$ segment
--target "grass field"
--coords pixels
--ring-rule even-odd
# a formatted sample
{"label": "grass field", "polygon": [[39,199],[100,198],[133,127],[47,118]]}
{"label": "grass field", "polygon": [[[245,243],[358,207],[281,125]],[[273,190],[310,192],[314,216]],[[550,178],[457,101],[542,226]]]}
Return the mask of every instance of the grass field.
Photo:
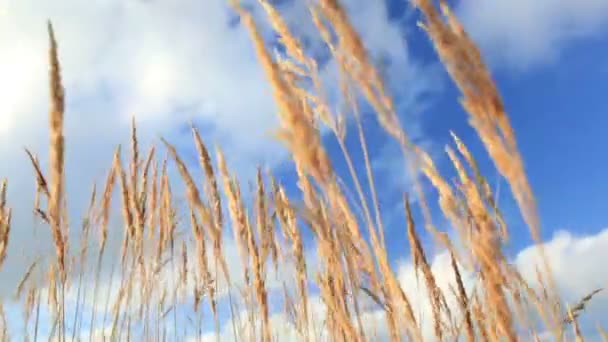
{"label": "grass field", "polygon": [[[61,65],[61,41],[49,23],[49,89],[50,93],[48,169],[42,166],[37,156],[47,151],[25,151],[35,176],[36,199],[32,206],[35,220],[52,233],[54,250],[50,257],[40,256],[24,272],[11,303],[20,307],[18,318],[8,318],[2,308],[0,340],[187,340],[324,340],[357,341],[371,340],[500,341],[582,338],[577,319],[601,288],[568,307],[559,296],[548,262],[539,244],[538,286],[530,286],[502,250],[510,233],[496,201],[496,195],[467,146],[455,133],[446,151],[458,178],[452,180],[439,172],[430,154],[412,141],[402,126],[382,76],[338,0],[321,0],[310,7],[310,17],[338,64],[340,84],[324,85],[315,61],[268,0],[258,0],[286,50],[279,55],[267,47],[252,14],[233,1],[233,7],[250,34],[258,61],[262,66],[278,110],[276,142],[287,148],[297,184],[283,184],[261,166],[253,183],[240,184],[219,146],[212,148],[193,124],[191,130],[200,165],[188,162],[170,140],[158,139],[155,146],[141,147],[134,119],[130,146],[118,146],[104,182],[94,188],[81,223],[68,218],[66,183],[79,181],[65,173],[64,111],[66,107]],[[460,100],[469,121],[511,193],[534,241],[540,242],[540,225],[534,195],[527,177],[514,132],[500,94],[480,52],[446,4],[436,5],[432,0],[414,0],[422,19],[421,26],[460,93]],[[368,150],[368,137],[361,116],[362,103],[373,108],[374,117],[408,161],[402,172],[414,175],[413,193],[402,194],[406,219],[400,228],[410,243],[402,249],[413,260],[417,293],[411,293],[386,253],[386,227]],[[11,226],[11,205],[5,193],[11,179],[2,181],[0,193],[0,268],[16,227]],[[420,235],[427,234],[444,252],[451,279],[436,278]],[[431,185],[450,233],[436,227],[421,182]],[[347,106],[337,111],[322,90],[336,87]],[[333,135],[343,155],[332,159],[320,136]],[[350,178],[348,188],[335,170],[343,162]],[[120,249],[107,248],[115,232],[121,232]],[[356,149],[349,148],[345,142],[347,131],[360,141]],[[236,250],[226,248],[226,238],[234,242]],[[312,237],[312,249],[305,246],[306,237]],[[168,177],[172,168],[180,177]],[[78,231],[80,239],[67,239]]]}

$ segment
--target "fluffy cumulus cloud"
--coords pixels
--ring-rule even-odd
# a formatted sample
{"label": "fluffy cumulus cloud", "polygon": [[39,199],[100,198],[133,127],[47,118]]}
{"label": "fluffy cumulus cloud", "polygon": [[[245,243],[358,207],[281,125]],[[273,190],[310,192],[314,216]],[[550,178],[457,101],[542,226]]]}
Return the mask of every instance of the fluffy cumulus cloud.
{"label": "fluffy cumulus cloud", "polygon": [[[32,169],[21,147],[27,146],[38,154],[45,168],[48,137],[48,57],[47,19],[52,20],[58,40],[63,79],[67,94],[66,127],[68,190],[68,204],[75,223],[85,208],[92,183],[103,180],[110,164],[113,150],[118,143],[128,144],[130,118],[136,116],[141,145],[145,146],[162,135],[183,148],[192,148],[191,137],[182,129],[191,119],[200,126],[206,141],[222,145],[232,168],[244,173],[258,163],[273,165],[281,161],[282,150],[270,134],[277,124],[274,105],[262,71],[256,60],[249,35],[223,0],[132,1],[100,0],[85,3],[75,0],[64,0],[42,3],[32,0],[9,0],[0,2],[0,92],[4,94],[0,106],[0,177],[9,178],[9,202],[13,208],[14,229],[9,246],[9,257],[3,269],[9,274],[17,276],[33,258],[34,251],[43,251],[43,256],[52,255],[48,231],[38,229],[35,240],[31,238],[34,221],[31,214],[34,186]],[[410,60],[406,45],[398,27],[388,21],[384,3],[358,0],[345,1],[373,55],[390,60],[396,75],[405,76],[415,84],[417,66]],[[281,9],[299,35],[303,36],[314,53],[321,57],[323,53],[303,1],[280,2]],[[330,83],[336,75],[328,60],[322,76]],[[16,283],[10,279],[0,284],[0,293],[7,293]],[[258,7],[254,14],[263,23],[263,14]],[[263,32],[269,33],[267,22]],[[23,250],[25,243],[32,247]]]}
{"label": "fluffy cumulus cloud", "polygon": [[[593,291],[608,286],[608,272],[599,269],[595,261],[608,257],[606,250],[608,246],[608,229],[604,229],[595,234],[583,236],[577,236],[568,231],[563,230],[556,232],[554,236],[543,244],[547,259],[560,295],[566,305],[573,305]],[[406,293],[410,293],[418,316],[423,320],[423,332],[426,337],[433,338],[432,321],[432,312],[426,289],[421,279],[419,286],[416,280],[415,270],[411,262],[403,262],[399,270],[400,281]],[[512,262],[516,267],[530,286],[538,288],[537,268],[542,268],[542,262],[539,245],[533,245],[523,249],[512,258]],[[581,322],[585,335],[595,335],[597,331],[596,327],[598,323],[605,325],[608,311],[608,293],[601,292],[590,301],[581,317]],[[451,293],[451,288],[457,288],[452,271],[449,254],[445,252],[435,255],[430,266],[436,278],[438,286],[446,293]],[[467,291],[472,291],[476,280],[475,275],[461,266],[462,279]],[[448,294],[448,305],[452,308],[452,312],[458,312],[457,304],[454,297]]]}
{"label": "fluffy cumulus cloud", "polygon": [[[557,285],[565,303],[572,305],[597,288],[608,285],[608,272],[598,267],[594,260],[601,260],[608,257],[608,228],[595,234],[586,236],[575,236],[565,231],[561,231],[543,244]],[[409,296],[416,316],[421,323],[423,336],[431,341],[434,337],[431,305],[423,279],[417,280],[416,271],[411,261],[403,259],[399,264],[397,275],[404,292]],[[606,326],[608,314],[608,293],[600,292],[592,300],[581,315],[580,322],[584,335],[599,341],[597,326],[599,324]],[[449,254],[442,251],[429,260],[438,285],[447,295],[447,300],[452,312],[457,315],[459,310],[451,291],[456,287]],[[538,246],[534,245],[520,251],[512,260],[527,282],[533,287],[537,285],[536,267],[541,265]],[[365,306],[362,318],[367,333],[377,336],[377,340],[389,340],[384,312],[373,305]],[[284,340],[297,340],[297,333],[294,326],[285,314],[278,312],[273,315],[271,320],[273,334]],[[327,338],[323,331],[326,312],[320,298],[315,296],[310,298],[312,332],[316,336]],[[460,265],[461,275],[465,287],[470,294],[476,282],[474,274]],[[222,339],[233,337],[231,322],[226,322],[221,331]],[[539,331],[540,337],[551,341],[551,334]],[[210,341],[215,338],[214,333],[210,332],[205,336]]]}
{"label": "fluffy cumulus cloud", "polygon": [[[326,307],[319,296],[310,297],[308,302],[310,327],[306,332],[311,340],[316,341],[326,341],[330,340],[324,320],[327,314]],[[369,339],[379,341],[388,341],[389,337],[385,319],[384,311],[380,310],[371,310],[362,313],[361,317],[362,325]],[[272,336],[282,341],[298,341],[302,339],[301,335],[297,330],[293,321],[282,313],[277,313],[270,316],[271,332]],[[237,321],[241,323],[237,327],[237,334],[240,330],[240,338],[245,340],[249,339],[253,339],[251,331],[254,330],[258,334],[261,330],[261,322],[258,320],[253,323],[253,329],[246,312],[241,312]],[[220,333],[220,340],[234,340],[235,336],[231,321],[222,326]],[[209,332],[202,335],[202,340],[195,336],[190,337],[187,341],[196,341],[201,340],[206,342],[216,341],[217,339],[215,332]]]}
{"label": "fluffy cumulus cloud", "polygon": [[581,38],[596,37],[604,33],[608,25],[608,2],[604,0],[580,0],[576,1],[544,0],[531,1],[523,0],[485,0],[481,1],[460,1],[457,7],[457,12],[464,22],[467,29],[481,46],[493,62],[504,62],[511,66],[519,69],[553,61],[557,58],[564,47],[574,39]]}
{"label": "fluffy cumulus cloud", "polygon": [[[608,286],[608,272],[597,266],[599,262],[608,258],[608,229],[605,229],[594,235],[578,236],[569,231],[558,231],[550,242],[546,244],[545,250],[554,276],[561,292],[567,300],[574,302],[597,288],[602,288]],[[539,260],[538,248],[530,247],[521,251],[515,260],[516,264],[526,279],[535,280],[535,261]],[[598,305],[589,307],[600,310],[608,310],[608,297],[604,294],[599,301],[603,303],[602,307]]]}
{"label": "fluffy cumulus cloud", "polygon": [[[74,214],[80,213],[93,180],[102,180],[110,164],[113,148],[128,139],[130,117],[137,117],[142,146],[161,135],[179,144],[182,137],[177,129],[191,118],[202,122],[206,128],[204,132],[210,142],[220,142],[227,151],[241,154],[244,165],[262,158],[273,149],[266,133],[274,125],[273,104],[249,43],[247,32],[230,26],[231,15],[223,1],[179,1],[175,2],[123,1],[96,1],[85,4],[78,1],[67,0],[41,4],[35,1],[5,1],[0,28],[0,63],[3,74],[0,87],[8,99],[0,104],[0,155],[4,161],[0,167],[0,176],[9,178],[9,200],[14,211],[14,226],[19,226],[11,236],[7,273],[14,274],[22,271],[25,258],[16,247],[29,243],[31,252],[48,248],[48,235],[41,231],[37,244],[29,238],[32,226],[31,213],[33,194],[31,169],[21,147],[26,146],[39,153],[44,167],[46,161],[48,80],[46,19],[52,19],[55,28],[67,97],[66,123],[67,163],[69,205]],[[15,283],[4,282],[1,286],[4,292]]]}

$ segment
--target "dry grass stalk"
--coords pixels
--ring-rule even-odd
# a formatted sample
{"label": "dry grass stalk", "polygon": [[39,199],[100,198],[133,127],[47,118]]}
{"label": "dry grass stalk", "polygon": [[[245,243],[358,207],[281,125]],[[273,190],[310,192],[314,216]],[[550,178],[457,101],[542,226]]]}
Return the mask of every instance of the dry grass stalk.
{"label": "dry grass stalk", "polygon": [[8,330],[8,324],[4,308],[4,303],[0,301],[0,341],[10,341],[10,336]]}
{"label": "dry grass stalk", "polygon": [[288,146],[297,162],[321,184],[328,184],[331,177],[331,163],[325,152],[320,145],[318,132],[312,125],[311,118],[301,114],[305,111],[303,102],[298,99],[293,93],[287,82],[282,76],[277,64],[267,51],[252,15],[236,4],[235,6],[252,37],[258,59],[262,65],[273,91],[273,96],[279,107],[279,115],[283,128],[278,135]]}
{"label": "dry grass stalk", "polygon": [[[208,294],[211,311],[217,319],[217,309],[215,297],[215,290],[213,284],[213,280],[209,271],[208,258],[206,250],[206,241],[205,232],[197,220],[194,209],[190,209],[190,216],[193,234],[194,234],[197,257],[199,268],[199,274],[203,283],[196,286],[196,291],[202,295]],[[198,306],[197,300],[195,301],[195,310]]]}
{"label": "dry grass stalk", "polygon": [[343,51],[342,56],[345,58],[341,60],[345,64],[345,68],[357,82],[366,98],[373,107],[378,115],[379,122],[387,132],[401,142],[405,142],[407,138],[394,112],[392,101],[386,91],[382,80],[377,70],[372,64],[365,48],[363,42],[350,21],[345,10],[337,0],[322,0],[319,4],[320,11],[332,26],[338,38],[338,49]]}
{"label": "dry grass stalk", "polygon": [[268,300],[265,285],[265,275],[263,271],[263,265],[264,259],[261,258],[259,249],[258,248],[255,237],[255,233],[251,224],[247,221],[245,228],[248,249],[247,249],[252,261],[254,274],[254,285],[257,303],[260,307],[260,311],[262,318],[262,323],[263,341],[267,342],[271,342]]}
{"label": "dry grass stalk", "polygon": [[430,299],[432,309],[434,324],[434,329],[435,335],[438,340],[443,340],[443,332],[441,312],[442,312],[442,305],[446,310],[450,310],[445,303],[445,299],[441,290],[437,285],[437,283],[427,259],[417,234],[415,228],[410,205],[409,200],[406,195],[404,202],[407,220],[407,227],[408,239],[410,243],[410,249],[415,269],[421,269],[423,274]]}
{"label": "dry grass stalk", "polygon": [[9,236],[11,225],[11,210],[6,207],[7,199],[6,201],[7,194],[8,182],[5,178],[0,181],[0,269],[3,264],[5,260],[7,255]]}
{"label": "dry grass stalk", "polygon": [[228,200],[228,209],[232,222],[232,230],[239,254],[241,258],[241,262],[245,276],[246,283],[249,284],[250,267],[249,266],[249,247],[247,241],[247,215],[241,197],[240,188],[236,180],[230,175],[223,153],[218,149],[216,154],[219,168],[223,183],[224,191]]}
{"label": "dry grass stalk", "polygon": [[159,166],[157,162],[155,162],[153,168],[151,178],[151,184],[150,195],[146,198],[148,198],[147,209],[148,213],[147,222],[146,222],[148,229],[148,238],[149,240],[153,239],[156,232],[156,228],[158,224],[158,214],[159,192]]}
{"label": "dry grass stalk", "polygon": [[565,324],[570,324],[574,322],[585,309],[587,304],[591,301],[591,299],[603,290],[603,288],[599,288],[594,290],[585,296],[580,299],[575,305],[568,309],[567,317],[566,317],[561,321]]}
{"label": "dry grass stalk", "polygon": [[267,214],[268,212],[266,198],[267,197],[261,170],[258,166],[256,178],[257,178],[256,207],[256,224],[257,232],[261,245],[261,253],[260,257],[262,270],[262,273],[265,274],[265,267],[268,256],[271,255],[275,265],[277,265],[278,257],[277,245],[274,234],[273,227],[269,222]]}
{"label": "dry grass stalk", "polygon": [[216,263],[215,267],[216,271],[215,278],[218,279],[217,272],[218,268],[221,268],[227,283],[231,283],[227,265],[222,254],[222,245],[224,220],[222,210],[222,204],[219,190],[215,173],[208,150],[201,137],[197,129],[193,127],[192,129],[196,147],[199,155],[199,162],[205,173],[206,179],[206,192],[212,203],[212,213],[207,215],[206,211],[198,213],[204,216],[212,216],[206,219],[211,221],[206,223],[210,228],[210,234],[213,244],[213,248],[214,258]]}
{"label": "dry grass stalk", "polygon": [[[154,163],[155,157],[155,148],[156,147],[152,146],[148,153],[143,171],[141,183],[141,188],[137,196],[137,203],[140,226],[139,228],[140,230],[139,232],[141,236],[139,238],[143,240],[148,216],[150,216],[150,214],[147,209],[148,209],[148,205],[150,169]],[[155,173],[153,169],[152,177],[154,182]]]}
{"label": "dry grass stalk", "polygon": [[[175,161],[179,171],[186,185],[187,194],[188,200],[190,203],[201,217],[204,223],[212,227],[214,226],[214,220],[211,215],[210,211],[206,204],[204,204],[201,198],[200,193],[195,183],[186,166],[177,153],[176,149],[166,141],[163,138],[163,142],[169,151],[169,152]],[[223,268],[227,281],[229,281],[226,263],[221,255],[220,246],[217,246],[216,255]],[[215,232],[214,236],[216,244],[217,243],[221,242],[220,237],[221,233],[215,228],[211,231]]]}
{"label": "dry grass stalk", "polygon": [[38,259],[35,259],[30,265],[27,269],[25,273],[22,277],[18,284],[14,295],[15,299],[19,299],[20,298],[24,288],[31,275],[35,268],[38,264]]}
{"label": "dry grass stalk", "polygon": [[[37,194],[42,191],[48,198],[50,195],[48,188],[48,184],[40,166],[38,159],[33,153],[26,148],[25,151],[29,158],[36,174]],[[36,203],[35,208],[40,208]]]}
{"label": "dry grass stalk", "polygon": [[50,66],[50,82],[49,86],[50,90],[51,105],[49,114],[50,130],[50,148],[49,152],[50,164],[50,180],[49,215],[52,233],[55,244],[58,263],[62,282],[64,282],[66,277],[65,267],[66,267],[65,257],[67,244],[66,237],[63,233],[62,222],[62,211],[64,184],[64,157],[65,143],[63,133],[64,119],[65,99],[64,90],[62,84],[60,66],[58,58],[57,46],[52,25],[49,21],[48,26],[48,32],[50,44],[49,54]]}
{"label": "dry grass stalk", "polygon": [[[134,236],[134,230],[135,232],[133,214],[131,205],[131,196],[135,196],[131,193],[126,174],[120,161],[120,154],[118,163],[115,164],[116,172],[119,177],[122,200],[121,205],[123,218],[125,226],[125,231],[123,241],[121,256],[121,263],[125,266],[129,243]],[[118,149],[118,154],[121,152]]]}
{"label": "dry grass stalk", "polygon": [[283,189],[279,186],[274,178],[272,178],[273,201],[282,231],[291,243],[291,254],[295,257],[298,295],[301,301],[301,306],[302,312],[301,316],[301,321],[304,326],[305,331],[308,331],[309,322],[308,293],[307,287],[308,283],[306,260],[304,254],[302,237],[297,226],[295,213]]}
{"label": "dry grass stalk", "polygon": [[470,304],[469,299],[466,292],[462,278],[458,265],[454,255],[450,252],[451,267],[453,271],[455,278],[457,286],[457,291],[458,304],[463,315],[466,335],[468,342],[475,341],[475,335],[474,328],[469,305]]}
{"label": "dry grass stalk", "polygon": [[99,214],[101,227],[100,234],[100,243],[99,245],[100,255],[103,255],[108,235],[108,226],[110,215],[110,210],[112,195],[115,184],[115,178],[120,169],[120,146],[118,146],[114,154],[113,162],[108,174],[102,198],[100,216]]}

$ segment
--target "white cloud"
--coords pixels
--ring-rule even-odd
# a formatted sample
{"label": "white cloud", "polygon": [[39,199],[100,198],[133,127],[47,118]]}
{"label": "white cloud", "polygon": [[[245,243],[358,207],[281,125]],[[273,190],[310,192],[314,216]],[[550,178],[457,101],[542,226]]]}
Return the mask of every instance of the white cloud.
{"label": "white cloud", "polygon": [[[7,96],[0,105],[0,176],[9,178],[9,202],[14,210],[14,229],[9,241],[9,256],[5,268],[9,275],[19,274],[24,268],[24,260],[34,252],[50,249],[46,228],[36,241],[31,241],[33,186],[32,169],[21,147],[25,145],[41,155],[42,166],[46,165],[48,77],[46,19],[50,18],[53,22],[57,36],[67,101],[66,120],[66,165],[68,177],[68,204],[76,216],[80,214],[94,180],[102,181],[111,161],[112,151],[118,143],[125,143],[129,136],[129,122],[132,115],[137,117],[142,147],[161,134],[179,145],[183,140],[192,145],[190,136],[181,137],[176,130],[191,117],[204,125],[203,133],[209,144],[220,142],[228,155],[239,157],[231,165],[237,170],[261,160],[278,161],[275,145],[266,133],[275,123],[272,99],[268,94],[263,75],[254,57],[247,33],[241,27],[231,28],[228,24],[230,13],[223,1],[187,1],[165,2],[101,0],[86,3],[70,0],[43,3],[27,1],[12,1],[6,6],[0,25],[0,91]],[[16,279],[0,284],[0,293],[10,291]],[[19,249],[27,242],[32,248],[23,252]]]}
{"label": "white cloud", "polygon": [[[598,261],[608,258],[608,229],[604,229],[596,234],[576,237],[571,233],[563,231],[558,233],[550,240],[545,243],[546,252],[563,300],[571,305],[596,288],[608,286],[608,273],[598,265]],[[434,337],[431,306],[423,278],[418,283],[413,265],[410,260],[403,260],[399,263],[397,274],[400,284],[412,303],[416,317],[421,323],[423,336],[431,341]],[[441,252],[429,260],[438,285],[447,296],[448,305],[455,317],[459,317],[459,309],[450,287],[456,288],[454,276],[451,268],[449,254]],[[585,336],[598,338],[597,324],[606,324],[605,318],[608,311],[608,293],[602,291],[592,299],[580,317],[580,322]],[[513,258],[513,262],[530,285],[534,286],[536,282],[535,266],[540,266],[537,246],[532,246],[522,250]],[[384,312],[369,306],[362,316],[366,332],[375,332],[381,340],[389,341]],[[296,340],[296,333],[283,313],[275,313],[272,317],[273,333],[287,340]],[[326,311],[319,298],[315,296],[310,299],[313,323],[317,327],[323,327],[322,323],[325,318]],[[470,293],[476,281],[474,274],[459,266],[465,288]],[[231,323],[227,321],[222,329],[222,338],[232,336]],[[544,336],[549,334],[539,331],[539,335]],[[212,340],[213,332],[206,336]]]}
{"label": "white cloud", "polygon": [[[553,275],[561,293],[566,301],[572,304],[591,292],[598,288],[608,287],[608,272],[600,266],[603,260],[608,260],[608,229],[605,229],[593,235],[577,235],[570,231],[558,231],[551,240],[546,243],[545,250]],[[532,283],[536,283],[535,265],[540,263],[538,248],[530,247],[521,251],[515,260],[516,265],[526,279]],[[589,307],[589,312],[599,318],[601,312],[608,313],[608,293],[602,292],[594,299]]]}
{"label": "white cloud", "polygon": [[[227,154],[230,167],[246,175],[256,163],[274,165],[282,160],[281,148],[268,133],[277,126],[275,108],[263,75],[255,57],[249,35],[242,26],[233,25],[233,15],[223,0],[197,1],[193,0],[155,1],[96,0],[85,3],[77,0],[65,0],[43,3],[33,0],[3,2],[0,27],[0,91],[4,96],[0,104],[0,176],[9,178],[9,203],[14,209],[13,222],[16,227],[9,243],[9,256],[4,268],[8,275],[20,274],[35,251],[51,251],[46,226],[33,242],[30,234],[34,179],[32,169],[21,147],[26,146],[39,153],[42,165],[46,166],[48,82],[46,19],[51,19],[55,28],[67,100],[66,121],[66,166],[68,177],[68,204],[74,216],[82,213],[93,181],[103,182],[115,146],[119,143],[128,145],[130,117],[136,115],[141,146],[145,146],[161,134],[178,145],[193,147],[190,136],[181,134],[180,128],[192,117],[201,127],[204,137],[209,144],[219,143]],[[372,54],[390,56],[395,75],[406,75],[411,84],[423,76],[415,72],[416,66],[409,58],[407,47],[396,26],[387,21],[384,3],[359,0],[348,0],[347,4],[354,16],[353,21],[369,44]],[[314,31],[302,2],[293,1],[282,8],[292,26],[316,46]],[[0,293],[10,292],[17,279],[6,279],[0,286]],[[327,69],[322,76],[331,82],[335,74]],[[18,247],[27,243],[32,247],[22,251]]]}
{"label": "white cloud", "polygon": [[[565,304],[572,305],[595,289],[608,286],[608,272],[599,266],[598,261],[608,258],[608,228],[595,234],[584,236],[577,236],[568,231],[558,231],[553,238],[544,243],[546,255],[561,297]],[[418,287],[413,266],[409,261],[403,263],[399,269],[399,278],[405,292],[410,295],[417,312],[423,320],[423,334],[429,338],[433,338],[432,323],[432,313],[425,286],[422,278]],[[431,262],[431,266],[439,287],[447,294],[448,303],[453,313],[459,312],[454,298],[451,294],[450,286],[457,287],[454,278],[450,264],[449,254],[443,252],[434,256]],[[536,271],[537,267],[542,267],[538,246],[534,245],[523,249],[511,260],[528,284],[534,287],[538,285]],[[608,311],[608,294],[604,291],[596,295],[581,316],[581,321],[585,334],[595,334],[597,331],[595,327],[598,322],[605,324],[605,318]],[[468,293],[472,289],[476,280],[474,274],[460,266],[463,282]]]}
{"label": "white cloud", "polygon": [[[327,332],[327,328],[325,324],[325,320],[327,316],[327,309],[321,298],[317,296],[309,297],[308,303],[309,313],[309,328],[307,332],[310,340],[317,341],[329,341],[330,337]],[[361,318],[363,328],[366,333],[369,340],[384,341],[389,341],[388,337],[384,310],[371,310],[362,313]],[[271,334],[274,339],[285,341],[298,341],[302,340],[302,335],[297,330],[293,322],[283,313],[276,313],[270,316]],[[247,318],[246,312],[241,312],[239,318],[241,325],[237,327],[238,331],[242,331],[243,335],[239,336],[241,340],[251,339],[251,324]],[[224,323],[220,332],[220,340],[234,340],[234,334],[231,321]],[[202,340],[211,342],[216,340],[215,332],[209,332],[204,334]],[[261,330],[261,322],[258,320],[254,322],[254,329],[258,334]],[[196,337],[191,337],[188,341],[195,341]]]}
{"label": "white cloud", "polygon": [[[139,120],[157,119],[156,130],[167,132],[166,123],[170,128],[192,116],[202,117],[215,130],[224,134],[231,133],[231,141],[240,143],[260,141],[265,131],[274,125],[273,104],[250,47],[247,33],[242,29],[228,27],[229,13],[222,1],[199,2],[182,0],[177,2],[145,2],[97,1],[85,5],[77,1],[65,0],[51,4],[35,5],[33,1],[12,2],[2,26],[1,35],[2,66],[10,71],[3,79],[1,88],[10,90],[11,102],[2,104],[0,108],[3,116],[13,118],[13,127],[5,127],[13,142],[27,142],[22,138],[17,141],[18,133],[42,127],[45,102],[47,37],[45,30],[45,19],[50,18],[54,23],[60,47],[60,55],[67,92],[69,121],[90,133],[102,133],[101,129],[127,123],[131,115],[136,115]],[[86,127],[91,121],[91,105],[80,101],[99,100],[94,107],[103,107],[105,127]],[[181,108],[189,108],[189,113],[175,112]],[[235,94],[239,94],[239,101],[234,101]]]}
{"label": "white cloud", "polygon": [[575,1],[547,0],[528,1],[524,0],[484,0],[480,1],[460,1],[456,9],[457,13],[464,23],[466,28],[481,46],[483,51],[488,55],[491,61],[499,63],[504,62],[510,66],[520,69],[553,61],[559,57],[561,51],[574,39],[600,36],[606,29],[608,22],[608,2],[604,0],[579,0]]}

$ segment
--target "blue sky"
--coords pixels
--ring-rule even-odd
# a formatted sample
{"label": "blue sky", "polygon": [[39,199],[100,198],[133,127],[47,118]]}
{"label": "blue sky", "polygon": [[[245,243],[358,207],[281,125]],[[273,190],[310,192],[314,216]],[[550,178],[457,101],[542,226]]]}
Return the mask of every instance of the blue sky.
{"label": "blue sky", "polygon": [[[91,184],[104,178],[115,144],[127,142],[131,115],[136,115],[143,146],[161,135],[178,145],[185,158],[195,161],[190,134],[184,127],[190,119],[200,127],[207,141],[223,147],[230,165],[244,181],[251,178],[258,163],[272,169],[288,184],[294,180],[285,151],[269,135],[277,124],[269,89],[257,63],[247,34],[221,0],[177,0],[169,4],[158,1],[99,1],[87,6],[75,0],[63,0],[41,4],[33,0],[0,0],[0,92],[6,95],[0,106],[0,158],[0,177],[8,177],[16,224],[29,228],[33,179],[21,146],[32,147],[46,161],[46,18],[52,18],[57,32],[68,97],[67,136],[68,146],[68,173],[80,181],[67,184],[74,216],[81,212]],[[477,3],[452,0],[456,13],[479,45],[503,96],[538,203],[544,240],[554,249],[558,280],[570,297],[576,297],[608,281],[608,273],[577,266],[576,261],[607,258],[608,194],[608,156],[605,152],[608,104],[604,98],[608,73],[608,3],[604,0],[581,0],[574,2],[555,0],[486,0]],[[505,182],[501,182],[457,100],[459,94],[442,67],[426,35],[416,27],[417,13],[404,1],[345,0],[345,4],[375,61],[382,62],[382,71],[391,89],[404,129],[433,156],[443,175],[454,175],[443,149],[450,141],[449,130],[453,130],[473,152],[492,185],[500,183],[500,201],[513,239],[507,249],[511,257],[525,265],[527,254],[521,252],[532,244]],[[363,117],[378,188],[393,263],[408,277],[407,244],[401,199],[403,192],[413,190],[398,149],[368,112]],[[315,56],[325,56],[305,12],[302,1],[276,1],[297,34],[305,38]],[[4,270],[16,281],[33,256],[13,247]],[[348,175],[333,137],[327,135],[323,139],[340,175]],[[321,75],[329,84],[337,78],[330,59]],[[28,234],[16,232],[11,238],[12,246],[22,245],[31,239]],[[436,222],[445,226],[429,188]],[[597,306],[597,313],[608,312],[606,297]],[[356,148],[357,140],[352,127],[347,144]],[[43,234],[36,242],[38,248],[50,248]],[[10,293],[10,281],[0,284],[0,294]],[[361,156],[355,155],[356,166],[362,168]],[[271,37],[267,23],[263,23],[266,36]],[[437,264],[443,262],[438,249]],[[333,98],[335,89],[327,88]],[[424,240],[434,250],[430,240]]]}

